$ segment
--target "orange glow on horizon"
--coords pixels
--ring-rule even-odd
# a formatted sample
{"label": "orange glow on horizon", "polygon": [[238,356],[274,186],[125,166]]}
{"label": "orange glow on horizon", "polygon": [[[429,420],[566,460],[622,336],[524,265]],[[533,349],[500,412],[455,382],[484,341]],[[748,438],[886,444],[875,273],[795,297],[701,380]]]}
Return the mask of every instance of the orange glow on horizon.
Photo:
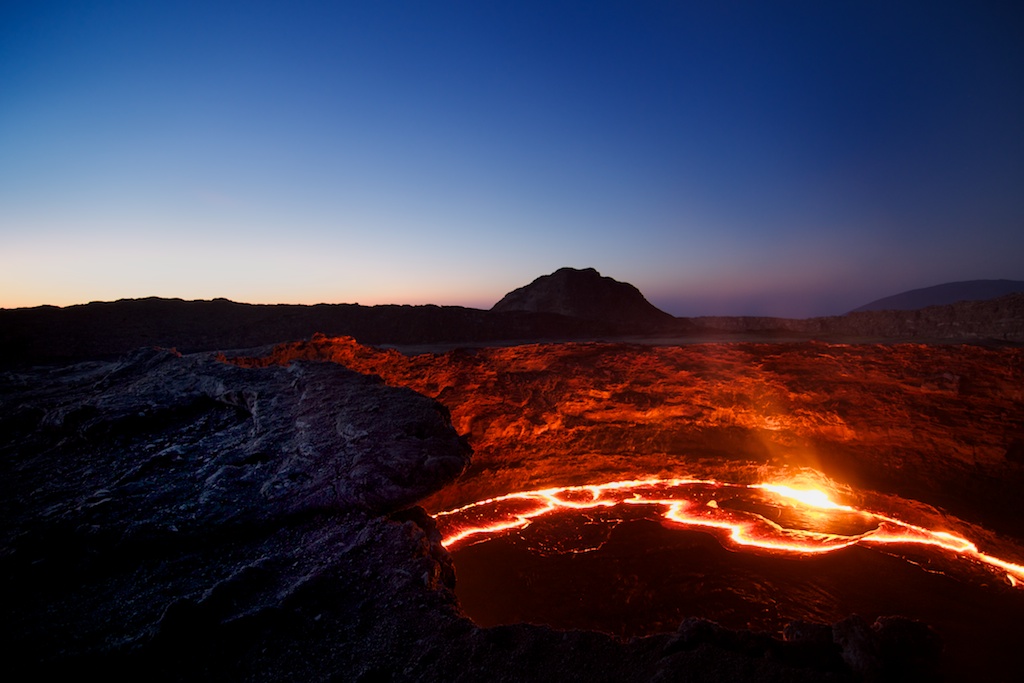
{"label": "orange glow on horizon", "polygon": [[[934,531],[882,514],[836,503],[822,490],[797,488],[775,483],[744,485],[697,479],[659,479],[654,478],[611,482],[593,485],[557,487],[509,494],[480,501],[434,515],[443,536],[443,545],[452,550],[468,542],[478,543],[507,532],[528,527],[534,520],[553,512],[615,507],[619,505],[646,506],[658,510],[657,517],[671,524],[712,531],[728,547],[739,550],[798,555],[821,554],[860,544],[868,546],[915,545],[944,550],[975,561],[991,569],[1003,572],[1010,585],[1024,588],[1024,566],[983,553],[969,540],[945,531]],[[820,529],[787,526],[744,508],[723,505],[722,500],[746,499],[765,491],[766,499],[762,504],[776,511],[791,511],[820,521]],[[871,523],[872,527],[860,533],[842,533],[826,530],[835,515],[854,515]]]}

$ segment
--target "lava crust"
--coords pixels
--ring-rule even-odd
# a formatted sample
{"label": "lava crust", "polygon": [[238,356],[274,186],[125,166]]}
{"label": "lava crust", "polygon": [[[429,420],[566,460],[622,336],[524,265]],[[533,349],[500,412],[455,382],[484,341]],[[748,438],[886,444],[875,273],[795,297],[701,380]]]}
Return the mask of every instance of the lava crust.
{"label": "lava crust", "polygon": [[[361,346],[348,338],[316,337],[309,342],[280,345],[264,356],[233,359],[241,365],[266,366],[302,359],[326,360],[380,376],[391,385],[411,387],[448,405],[456,429],[467,436],[475,450],[473,465],[460,480],[424,500],[425,508],[436,513],[516,491],[591,484],[629,478],[698,476],[747,485],[807,471],[842,492],[844,501],[862,509],[891,512],[904,522],[973,539],[985,551],[1019,567],[1023,560],[1024,519],[1019,500],[1024,473],[1017,450],[1024,434],[1024,353],[1022,349],[916,345],[762,344],[752,343],[664,346],[613,344],[543,344],[413,355]],[[1006,638],[1024,604],[1013,573],[984,595],[936,588],[912,569],[889,587],[894,610],[905,606],[894,598],[908,592],[928,602],[926,585],[955,601],[947,604],[945,672],[953,676],[981,673],[1002,676],[1015,667]],[[454,552],[458,564],[461,551],[477,596],[508,590],[491,568],[505,565],[518,580],[530,576],[531,555],[504,554],[504,560],[468,560],[492,552],[481,546]],[[613,624],[525,613],[529,592],[504,617],[496,616],[488,597],[471,608],[483,624],[528,620],[617,632]],[[886,600],[846,600],[835,583],[817,612],[809,603],[790,615],[833,620],[858,609],[885,615]],[[662,630],[651,610],[652,625],[626,628],[632,634]],[[926,569],[933,561],[904,550],[902,557]],[[536,549],[536,534],[524,532],[525,545]],[[976,600],[977,610],[959,608],[959,600]]]}
{"label": "lava crust", "polygon": [[464,350],[411,356],[361,345],[349,338],[316,337],[311,341],[279,345],[263,358],[235,358],[242,365],[286,364],[295,359],[328,360],[437,399],[451,410],[454,427],[468,438],[475,451],[473,465],[456,486],[450,486],[423,502],[427,510],[440,511],[509,492],[637,477],[698,475],[736,468],[732,480],[751,483],[761,475],[750,464],[809,467],[860,491],[896,495],[938,507],[990,529],[1024,540],[1024,512],[1019,493],[1024,487],[1024,463],[1018,454],[1024,435],[1024,349],[915,345],[755,344],[750,343],[667,346],[572,343]]}
{"label": "lava crust", "polygon": [[[616,680],[849,680],[937,676],[943,669],[934,632],[919,622],[893,617],[851,616],[831,624],[798,620],[775,634],[726,627],[691,614],[656,636],[632,637],[519,623],[484,627],[467,618],[457,596],[456,569],[438,528],[422,507],[434,513],[513,491],[640,476],[714,475],[737,484],[760,482],[766,474],[812,468],[842,487],[845,503],[877,510],[899,505],[907,523],[940,521],[998,556],[1019,563],[1022,412],[1022,350],[962,347],[745,344],[662,347],[595,344],[537,345],[409,356],[323,337],[234,359],[144,349],[121,360],[6,372],[0,383],[0,568],[9,670],[30,677],[91,674],[134,680]],[[1002,660],[982,671],[1001,673],[1009,660]],[[979,633],[994,628],[976,614]]]}

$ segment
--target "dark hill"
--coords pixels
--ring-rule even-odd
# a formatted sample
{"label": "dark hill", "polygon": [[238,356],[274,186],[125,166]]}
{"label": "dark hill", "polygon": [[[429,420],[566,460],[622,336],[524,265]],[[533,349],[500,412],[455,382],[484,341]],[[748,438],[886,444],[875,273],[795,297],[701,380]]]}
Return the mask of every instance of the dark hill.
{"label": "dark hill", "polygon": [[983,301],[998,298],[1014,293],[1024,292],[1024,281],[1002,280],[974,280],[942,284],[908,291],[874,301],[853,310],[852,312],[895,310],[917,310],[931,306],[954,304],[961,301]]}
{"label": "dark hill", "polygon": [[363,306],[355,304],[284,305],[261,305],[232,302],[224,299],[190,301],[152,298],[90,303],[62,308],[51,306],[0,310],[0,366],[39,362],[55,362],[114,358],[142,346],[173,348],[184,353],[248,348],[309,338],[314,334],[351,336],[367,344],[424,345],[443,343],[481,343],[522,340],[583,339],[624,333],[623,326],[550,313],[513,311],[503,313],[453,306],[411,306],[397,305]]}
{"label": "dark hill", "polygon": [[961,301],[907,313],[893,310],[861,312],[834,317],[803,319],[731,317],[675,318],[651,305],[634,286],[601,276],[597,271],[565,268],[509,293],[490,310],[445,306],[362,306],[354,304],[264,305],[237,303],[222,299],[199,301],[155,298],[97,302],[77,306],[0,309],[0,368],[37,363],[60,363],[90,359],[113,359],[142,346],[174,348],[183,353],[236,350],[306,339],[317,333],[333,336],[352,336],[362,344],[430,348],[442,346],[645,337],[655,339],[731,340],[741,336],[850,340],[921,340],[1024,342],[1024,292],[985,301]]}
{"label": "dark hill", "polygon": [[570,317],[603,322],[646,326],[660,324],[673,320],[672,316],[651,305],[636,287],[601,275],[593,268],[579,269],[561,268],[505,295],[491,310],[495,312],[525,311],[557,314]]}

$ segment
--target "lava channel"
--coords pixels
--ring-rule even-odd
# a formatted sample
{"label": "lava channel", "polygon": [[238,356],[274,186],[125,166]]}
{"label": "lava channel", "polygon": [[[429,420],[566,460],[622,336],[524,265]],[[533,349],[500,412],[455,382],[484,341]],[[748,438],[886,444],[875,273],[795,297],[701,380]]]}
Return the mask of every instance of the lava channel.
{"label": "lava channel", "polygon": [[[1003,575],[1011,586],[1024,587],[1024,566],[982,552],[972,541],[946,531],[935,531],[876,512],[836,503],[823,491],[772,483],[741,485],[701,479],[659,479],[655,478],[561,487],[513,493],[472,503],[452,510],[434,513],[445,546],[450,550],[485,541],[502,534],[525,528],[544,516],[558,513],[603,510],[613,513],[602,521],[613,524],[622,519],[614,514],[615,510],[649,519],[660,519],[665,526],[709,531],[728,549],[799,556],[827,553],[855,545],[882,548],[917,547],[945,552]],[[601,540],[572,539],[554,545],[572,552],[585,552],[600,547]]]}

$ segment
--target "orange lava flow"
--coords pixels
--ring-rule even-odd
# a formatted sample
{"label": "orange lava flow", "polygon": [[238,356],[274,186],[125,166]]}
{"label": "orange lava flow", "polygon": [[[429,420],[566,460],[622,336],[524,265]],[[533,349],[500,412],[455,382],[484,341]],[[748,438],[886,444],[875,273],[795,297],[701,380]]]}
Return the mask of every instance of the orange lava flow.
{"label": "orange lava flow", "polygon": [[[774,553],[804,555],[826,553],[859,544],[870,546],[915,545],[946,551],[1004,573],[1009,584],[1024,588],[1024,566],[983,553],[973,542],[948,532],[929,530],[880,513],[858,509],[832,501],[825,492],[771,483],[744,485],[697,479],[641,479],[590,485],[560,487],[506,494],[435,514],[445,547],[451,550],[463,545],[481,542],[508,531],[527,528],[534,520],[557,511],[579,511],[623,505],[648,507],[665,522],[685,528],[704,529],[716,534],[727,548]],[[841,531],[843,521],[848,529],[852,519],[864,530],[857,532]],[[799,521],[787,523],[772,520],[769,516]]]}

